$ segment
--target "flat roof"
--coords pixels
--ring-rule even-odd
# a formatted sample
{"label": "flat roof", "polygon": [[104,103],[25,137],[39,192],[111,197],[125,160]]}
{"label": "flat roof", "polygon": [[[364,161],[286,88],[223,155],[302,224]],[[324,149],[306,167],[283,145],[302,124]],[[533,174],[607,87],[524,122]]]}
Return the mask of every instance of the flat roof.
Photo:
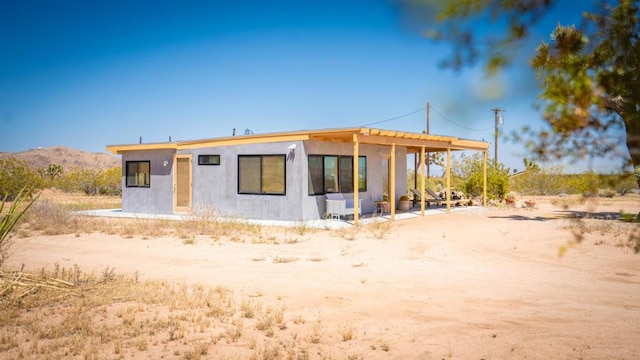
{"label": "flat roof", "polygon": [[235,145],[308,140],[338,143],[356,143],[382,145],[393,145],[407,147],[409,153],[420,152],[423,146],[427,152],[440,152],[449,149],[453,151],[466,150],[488,151],[489,143],[484,141],[471,140],[448,136],[407,132],[363,127],[351,128],[312,130],[304,130],[285,132],[231,136],[196,140],[153,143],[148,143],[113,145],[108,145],[107,150],[114,154],[122,154],[127,151],[164,149],[169,150],[176,150]]}

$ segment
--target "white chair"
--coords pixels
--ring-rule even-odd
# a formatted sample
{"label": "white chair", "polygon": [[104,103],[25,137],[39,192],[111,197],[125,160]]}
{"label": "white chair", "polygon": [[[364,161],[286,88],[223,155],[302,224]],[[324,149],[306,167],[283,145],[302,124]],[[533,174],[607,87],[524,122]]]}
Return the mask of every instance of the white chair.
{"label": "white chair", "polygon": [[[345,199],[343,193],[331,193],[326,195],[326,211],[327,217],[334,219],[339,219],[343,216],[348,216],[354,214],[354,203],[353,199]],[[359,199],[358,215],[362,215],[362,199]]]}

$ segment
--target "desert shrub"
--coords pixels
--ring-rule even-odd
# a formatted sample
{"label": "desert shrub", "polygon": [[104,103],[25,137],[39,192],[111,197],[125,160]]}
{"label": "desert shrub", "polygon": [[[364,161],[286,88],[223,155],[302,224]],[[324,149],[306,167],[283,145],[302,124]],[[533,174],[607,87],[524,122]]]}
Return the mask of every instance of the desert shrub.
{"label": "desert shrub", "polygon": [[[16,159],[12,157],[4,159],[0,159],[0,200],[13,201],[26,187],[33,190],[41,188],[43,182],[37,172],[30,168],[27,162]],[[28,195],[32,195],[30,191]]]}
{"label": "desert shrub", "polygon": [[[483,156],[479,152],[469,156],[463,153],[459,158],[452,158],[452,187],[463,190],[467,196],[476,197],[483,195]],[[500,163],[496,165],[495,160],[487,159],[487,196],[491,199],[502,199],[509,190],[509,183],[508,178],[509,169]]]}
{"label": "desert shrub", "polygon": [[62,190],[68,192],[82,192],[88,195],[121,195],[122,191],[122,172],[120,167],[116,166],[106,170],[96,169],[74,168],[60,176],[56,181],[55,185]]}
{"label": "desert shrub", "polygon": [[[445,186],[444,179],[441,177],[433,177],[427,179],[425,175],[425,188],[438,192]],[[407,175],[407,190],[414,189],[420,190],[422,174],[418,173],[417,184],[415,187],[414,170],[410,168]]]}
{"label": "desert shrub", "polygon": [[623,195],[638,188],[636,178],[630,174],[598,174],[592,171],[589,171],[578,174],[564,174],[562,168],[558,166],[542,169],[528,169],[522,174],[511,178],[510,187],[517,192],[532,195],[581,194],[585,196],[599,196],[599,191],[608,190]]}
{"label": "desert shrub", "polygon": [[615,196],[616,194],[617,193],[613,190],[607,189],[600,189],[597,194],[598,194],[599,197],[611,198]]}

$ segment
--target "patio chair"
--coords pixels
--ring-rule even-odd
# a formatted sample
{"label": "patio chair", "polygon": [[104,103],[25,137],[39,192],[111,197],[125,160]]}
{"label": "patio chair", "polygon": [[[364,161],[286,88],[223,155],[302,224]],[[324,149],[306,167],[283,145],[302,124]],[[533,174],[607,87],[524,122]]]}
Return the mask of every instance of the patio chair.
{"label": "patio chair", "polygon": [[420,192],[416,189],[411,189],[411,193],[413,194],[412,207],[415,207],[417,203],[421,202],[421,196]]}
{"label": "patio chair", "polygon": [[[471,201],[463,196],[465,195],[460,192],[457,192],[454,190],[451,191],[450,200],[450,204],[455,207],[456,206],[467,206],[470,202]],[[440,198],[441,198],[443,202],[446,202],[446,192],[440,194]]]}
{"label": "patio chair", "polygon": [[[429,189],[425,189],[426,193],[425,202],[427,205],[427,207],[430,207],[430,203],[436,203],[434,204],[439,205],[443,202],[445,202],[445,200],[439,197],[436,193]],[[420,192],[416,189],[410,189],[413,194],[413,199],[414,197],[413,203],[415,207],[415,204],[421,201],[421,196]]]}
{"label": "patio chair", "polygon": [[428,207],[430,207],[430,203],[432,202],[436,204],[436,206],[437,206],[443,203],[447,203],[445,199],[441,197],[432,190],[431,189],[427,189],[425,190],[430,197],[431,198],[425,198],[425,202],[426,202]]}
{"label": "patio chair", "polygon": [[[326,215],[332,219],[339,219],[344,216],[354,215],[354,203],[353,199],[345,199],[343,193],[330,193],[326,195]],[[358,215],[362,215],[362,199],[359,199]]]}

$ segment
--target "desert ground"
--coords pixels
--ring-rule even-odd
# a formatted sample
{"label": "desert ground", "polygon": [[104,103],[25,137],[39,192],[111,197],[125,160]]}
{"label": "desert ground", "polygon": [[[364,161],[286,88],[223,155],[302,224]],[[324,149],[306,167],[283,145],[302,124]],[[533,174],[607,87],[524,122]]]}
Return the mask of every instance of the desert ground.
{"label": "desert ground", "polygon": [[[339,229],[312,229],[300,224],[288,228],[264,226],[230,235],[154,236],[131,233],[85,232],[57,235],[24,232],[13,238],[10,257],[4,268],[31,271],[77,269],[98,275],[112,273],[135,277],[135,284],[154,284],[155,297],[98,294],[104,300],[91,306],[91,288],[40,306],[18,306],[11,316],[4,316],[0,334],[0,358],[13,358],[264,359],[640,359],[640,257],[627,244],[630,234],[638,231],[638,224],[619,221],[620,212],[636,214],[640,211],[640,194],[581,201],[579,197],[538,197],[534,208],[514,207],[472,207],[452,212],[391,222],[381,221]],[[52,335],[70,318],[85,315],[86,327],[74,326],[64,334]],[[130,219],[132,226],[145,226],[140,219]],[[227,310],[212,311],[215,305],[226,304]],[[196,226],[187,222],[176,226]],[[83,217],[79,221],[97,221]]]}

